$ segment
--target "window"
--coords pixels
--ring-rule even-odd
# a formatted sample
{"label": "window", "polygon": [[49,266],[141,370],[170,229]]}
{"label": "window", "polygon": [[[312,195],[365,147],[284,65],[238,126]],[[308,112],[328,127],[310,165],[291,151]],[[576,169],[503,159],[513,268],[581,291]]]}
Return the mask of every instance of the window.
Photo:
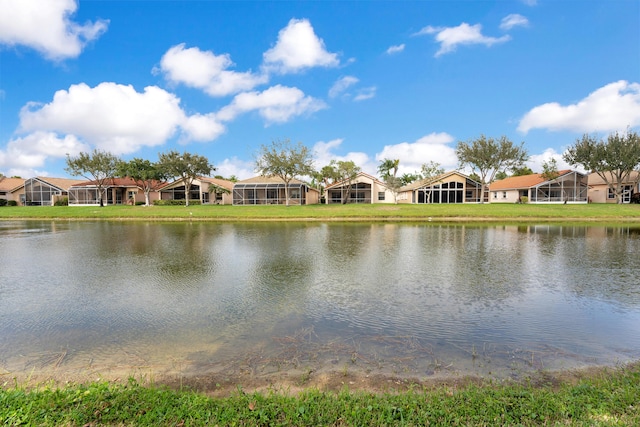
{"label": "window", "polygon": [[608,193],[607,198],[610,199],[615,199],[616,197],[614,192],[613,189],[609,188],[608,189]]}
{"label": "window", "polygon": [[384,201],[385,199],[385,192],[378,192],[378,200],[380,201]]}
{"label": "window", "polygon": [[494,194],[494,199],[497,199],[497,192],[492,193]]}
{"label": "window", "polygon": [[504,190],[502,195],[503,199],[506,199],[507,197],[507,192],[505,191]]}
{"label": "window", "polygon": [[277,199],[278,197],[278,190],[276,189],[268,189],[267,192],[266,197],[267,195],[267,199]]}
{"label": "window", "polygon": [[298,188],[296,189],[291,189],[291,198],[294,199],[300,199],[300,189]]}

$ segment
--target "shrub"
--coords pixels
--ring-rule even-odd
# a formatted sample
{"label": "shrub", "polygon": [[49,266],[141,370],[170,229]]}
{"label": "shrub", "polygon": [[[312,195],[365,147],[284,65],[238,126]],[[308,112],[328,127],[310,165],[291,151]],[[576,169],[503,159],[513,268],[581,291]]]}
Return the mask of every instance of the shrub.
{"label": "shrub", "polygon": [[0,207],[8,205],[7,204],[8,200],[4,199],[0,199]]}
{"label": "shrub", "polygon": [[630,201],[631,203],[640,204],[640,193],[633,193],[631,196]]}
{"label": "shrub", "polygon": [[62,197],[55,201],[54,206],[67,206],[69,205],[68,201],[68,197]]}
{"label": "shrub", "polygon": [[18,205],[17,201],[13,200],[8,200],[7,202],[7,206],[16,206]]}
{"label": "shrub", "polygon": [[526,196],[521,196],[520,198],[520,202],[524,204],[528,203],[528,197]]}

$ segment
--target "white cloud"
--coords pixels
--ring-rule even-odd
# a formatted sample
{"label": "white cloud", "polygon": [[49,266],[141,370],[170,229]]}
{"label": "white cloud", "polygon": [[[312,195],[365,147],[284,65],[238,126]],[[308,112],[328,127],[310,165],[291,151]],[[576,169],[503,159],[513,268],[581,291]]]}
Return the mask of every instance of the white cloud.
{"label": "white cloud", "polygon": [[216,55],[210,51],[202,51],[196,47],[185,48],[185,44],[180,44],[170,48],[163,56],[160,63],[160,69],[168,81],[175,83],[181,83],[204,91],[211,96],[224,96],[251,89],[268,81],[268,76],[255,74],[248,72],[237,72],[226,70],[234,65],[228,54]]}
{"label": "white cloud", "polygon": [[219,120],[226,121],[234,120],[240,114],[252,111],[257,111],[265,119],[267,124],[288,122],[292,117],[313,113],[327,107],[323,101],[305,95],[300,89],[276,85],[262,92],[247,92],[236,95],[231,104],[222,108],[216,115]]}
{"label": "white cloud", "polygon": [[323,40],[317,37],[309,21],[305,19],[291,19],[286,27],[279,32],[278,40],[275,46],[264,53],[263,58],[264,62],[263,66],[265,70],[277,72],[282,74],[298,72],[308,68],[317,67],[335,67],[339,65],[339,60],[337,54],[328,52],[325,48]]}
{"label": "white cloud", "polygon": [[466,45],[481,44],[487,46],[492,46],[493,44],[502,43],[510,40],[510,36],[506,35],[498,38],[485,36],[481,33],[482,28],[481,24],[470,25],[464,22],[456,27],[437,27],[427,26],[414,35],[428,35],[435,34],[435,39],[440,45],[440,49],[436,52],[435,57],[455,51],[458,45]]}
{"label": "white cloud", "polygon": [[48,59],[55,60],[77,57],[86,44],[97,38],[107,30],[109,20],[98,20],[93,23],[89,22],[81,25],[69,19],[77,11],[78,3],[74,0],[1,0],[0,5],[0,44],[11,46],[23,45],[34,49],[42,54]]}
{"label": "white cloud", "polygon": [[231,159],[225,159],[222,163],[213,165],[217,168],[215,175],[220,175],[226,178],[230,177],[233,175],[240,180],[247,179],[256,176],[255,167],[254,162],[241,160],[236,157],[232,157]]}
{"label": "white cloud", "polygon": [[591,93],[585,98],[574,104],[563,106],[556,102],[548,103],[535,107],[525,114],[519,123],[518,130],[525,133],[532,129],[541,128],[553,131],[569,131],[585,133],[599,131],[611,131],[623,130],[629,126],[634,127],[640,125],[640,84],[623,81],[618,81],[604,86]]}
{"label": "white cloud", "polygon": [[64,158],[67,154],[72,155],[76,155],[82,151],[90,151],[88,145],[81,142],[73,135],[67,135],[62,138],[52,132],[37,131],[26,136],[13,139],[8,142],[5,150],[0,150],[0,168],[7,168],[9,176],[15,175],[26,177],[40,175],[44,174],[36,168],[43,167],[47,158],[51,157],[58,158]]}
{"label": "white cloud", "polygon": [[522,0],[520,1],[526,5],[531,6],[536,6],[537,4],[537,0]]}
{"label": "white cloud", "polygon": [[182,127],[183,133],[183,141],[192,139],[200,141],[213,139],[223,131],[222,125],[218,124],[213,116],[187,116],[180,107],[180,99],[174,95],[154,86],[146,87],[142,93],[137,92],[133,87],[106,82],[92,88],[84,84],[72,85],[68,91],[62,90],[56,92],[52,101],[47,104],[28,103],[20,112],[20,132],[36,132],[40,131],[74,135],[93,146],[118,154],[132,153],[144,146],[155,146],[163,144]]}
{"label": "white cloud", "polygon": [[567,169],[576,170],[582,173],[586,173],[584,169],[580,167],[576,168],[564,161],[562,157],[562,153],[558,153],[552,148],[547,148],[543,153],[530,155],[526,165],[530,168],[536,173],[541,173],[543,170],[542,165],[546,162],[548,162],[555,158],[557,164],[558,170],[565,170]]}
{"label": "white cloud", "polygon": [[352,161],[361,168],[361,170],[372,175],[376,174],[377,166],[367,154],[362,152],[349,152],[344,155],[335,154],[333,151],[339,149],[344,141],[341,137],[327,142],[319,141],[313,146],[314,158],[316,168],[319,169],[329,164],[332,160],[339,161]]}
{"label": "white cloud", "polygon": [[372,87],[368,87],[366,88],[360,89],[355,97],[354,96],[354,101],[361,101],[370,99],[375,97],[377,89],[377,87],[373,86]]}
{"label": "white cloud", "polygon": [[342,94],[351,86],[359,82],[359,79],[353,76],[344,76],[336,81],[330,89],[328,94],[330,98],[334,98]]}
{"label": "white cloud", "polygon": [[399,170],[399,174],[408,173],[412,173],[420,170],[422,164],[432,161],[439,163],[447,171],[456,169],[458,165],[458,161],[454,148],[449,145],[455,140],[452,135],[442,132],[440,133],[432,133],[423,137],[412,143],[404,142],[397,144],[385,146],[381,152],[376,154],[375,158],[378,163],[384,159],[400,159]]}
{"label": "white cloud", "polygon": [[526,27],[530,24],[527,18],[521,15],[517,14],[510,14],[505,17],[501,20],[500,29],[504,30],[506,31],[518,26]]}
{"label": "white cloud", "polygon": [[394,45],[389,47],[386,51],[386,53],[390,55],[402,52],[405,48],[405,44],[401,44],[399,45]]}

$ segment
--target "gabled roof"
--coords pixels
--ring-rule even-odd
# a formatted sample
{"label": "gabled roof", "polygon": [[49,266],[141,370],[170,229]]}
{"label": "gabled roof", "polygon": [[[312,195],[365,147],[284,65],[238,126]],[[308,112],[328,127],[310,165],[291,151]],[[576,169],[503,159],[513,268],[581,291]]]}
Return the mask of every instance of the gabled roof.
{"label": "gabled roof", "polygon": [[232,191],[234,183],[234,182],[227,180],[217,178],[205,177],[200,177],[199,179],[202,183],[206,183],[211,184],[227,189],[227,190]]}
{"label": "gabled roof", "polygon": [[12,192],[17,190],[24,186],[24,179],[20,178],[14,178],[0,177],[0,191]]}
{"label": "gabled roof", "polygon": [[437,176],[416,181],[401,188],[399,192],[412,191],[422,187],[427,186],[443,181],[453,175],[457,175],[465,179],[474,181],[466,175],[458,171],[449,171],[451,172],[446,172]]}
{"label": "gabled roof", "polygon": [[[386,187],[385,183],[377,178],[371,175],[364,172],[359,172],[354,179],[351,179],[352,183],[361,182],[357,180],[360,178],[365,178],[374,182],[378,184]],[[349,181],[345,179],[346,180],[339,181],[334,183],[327,186],[326,189],[330,189],[335,187],[339,187],[343,185]]]}
{"label": "gabled roof", "polygon": [[[280,177],[274,176],[269,177],[267,176],[258,176],[239,181],[235,184],[284,184],[284,181]],[[290,181],[290,183],[307,185],[307,184],[295,178]]]}
{"label": "gabled roof", "polygon": [[[495,181],[489,185],[490,191],[506,190],[531,188],[548,181],[541,174],[537,173],[526,175],[509,177],[501,180]],[[562,170],[558,172],[558,177],[574,172],[570,170]]]}
{"label": "gabled roof", "polygon": [[[588,186],[601,185],[606,185],[606,182],[595,172],[591,172],[588,176]],[[639,178],[640,172],[636,171],[632,171],[629,176],[626,182],[622,184],[631,184],[635,182]],[[611,172],[604,172],[605,176],[609,179],[609,182],[616,182],[615,178]]]}
{"label": "gabled roof", "polygon": [[31,178],[36,179],[64,191],[68,191],[69,188],[75,185],[77,185],[83,182],[82,180],[71,179],[63,178],[41,177]]}
{"label": "gabled roof", "polygon": [[[103,183],[103,187],[133,187],[140,188],[140,187],[135,180],[129,177],[125,177],[123,178],[110,178]],[[97,186],[97,180],[91,181],[84,181],[77,184],[73,185],[73,187],[92,187]],[[153,181],[153,188],[158,188],[164,185],[164,182],[158,181]]]}

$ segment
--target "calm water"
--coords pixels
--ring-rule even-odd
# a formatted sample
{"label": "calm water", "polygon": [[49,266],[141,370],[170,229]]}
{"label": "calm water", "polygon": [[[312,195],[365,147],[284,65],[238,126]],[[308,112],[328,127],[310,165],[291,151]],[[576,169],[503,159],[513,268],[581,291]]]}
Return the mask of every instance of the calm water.
{"label": "calm water", "polygon": [[290,369],[354,370],[420,377],[441,374],[513,375],[537,369],[556,369],[623,362],[640,357],[640,228],[533,226],[482,226],[405,224],[263,223],[253,224],[0,221],[0,373],[49,372],[112,372],[141,369],[157,373],[194,373],[217,372],[267,374]]}

